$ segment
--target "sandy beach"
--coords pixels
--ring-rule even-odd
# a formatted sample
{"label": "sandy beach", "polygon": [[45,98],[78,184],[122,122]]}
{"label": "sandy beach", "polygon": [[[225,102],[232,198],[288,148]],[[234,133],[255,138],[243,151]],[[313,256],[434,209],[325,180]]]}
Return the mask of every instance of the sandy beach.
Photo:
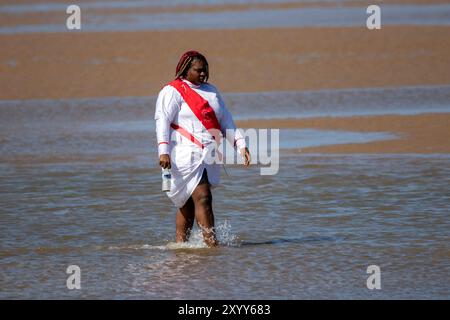
{"label": "sandy beach", "polygon": [[328,88],[392,87],[424,84],[433,85],[450,83],[450,27],[414,26],[391,26],[372,33],[365,28],[296,28],[272,29],[163,31],[116,33],[84,33],[0,35],[2,46],[0,53],[1,68],[0,79],[0,99],[46,99],[113,96],[142,96],[155,95],[163,85],[171,80],[180,54],[180,48],[197,48],[209,57],[211,68],[210,80],[223,92],[248,92],[314,90]]}
{"label": "sandy beach", "polygon": [[379,141],[360,144],[341,144],[329,146],[303,148],[300,152],[307,153],[415,153],[419,154],[442,153],[450,153],[450,115],[449,113],[441,114],[397,115],[345,117],[339,118],[328,117],[307,119],[259,120],[239,121],[238,125],[244,128],[269,128],[292,129],[307,129],[339,130],[363,132],[388,132],[393,133],[399,137],[393,140]]}
{"label": "sandy beach", "polygon": [[[414,85],[441,85],[450,83],[450,26],[389,26],[375,32],[369,32],[364,28],[301,28],[222,30],[158,31],[123,33],[85,33],[0,35],[2,46],[0,53],[0,75],[0,99],[49,99],[118,96],[144,96],[155,95],[164,84],[172,79],[174,66],[182,48],[195,47],[210,57],[211,71],[210,81],[220,88],[221,92],[254,92],[409,86]],[[258,120],[241,123],[245,127],[310,128],[397,133],[401,139],[360,144],[341,145],[302,149],[303,152],[346,153],[449,153],[449,114],[428,114],[409,116],[378,116],[351,118],[329,118],[274,121]]]}
{"label": "sandy beach", "polygon": [[[193,44],[210,57],[211,69],[211,81],[224,92],[244,92],[287,91],[352,88],[405,86],[422,84],[433,85],[450,84],[450,27],[399,27],[385,27],[378,32],[371,33],[361,28],[312,28],[272,30],[248,30],[190,31],[188,35],[182,31],[90,34],[50,34],[2,35],[0,86],[0,99],[49,99],[112,96],[138,96],[155,95],[164,83],[170,81],[179,53],[179,47],[189,48]],[[347,153],[448,153],[450,149],[449,132],[449,114],[430,115],[308,119],[277,121],[252,121],[243,123],[243,127],[313,128],[398,133],[402,139],[359,144],[329,146],[303,149],[302,152]],[[218,38],[223,40],[212,47],[208,45]]]}

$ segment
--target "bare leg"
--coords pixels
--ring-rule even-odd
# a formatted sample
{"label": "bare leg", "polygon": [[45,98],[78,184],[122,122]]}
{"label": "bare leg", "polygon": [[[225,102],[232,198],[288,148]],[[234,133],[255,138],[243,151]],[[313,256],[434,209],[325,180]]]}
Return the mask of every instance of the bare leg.
{"label": "bare leg", "polygon": [[194,202],[191,196],[186,203],[182,208],[178,209],[176,216],[176,242],[185,242],[189,239],[190,233],[192,229],[194,221],[195,213]]}
{"label": "bare leg", "polygon": [[192,197],[195,207],[195,218],[199,226],[202,230],[204,241],[209,247],[217,246],[218,244],[215,233],[214,224],[214,217],[212,207],[212,196],[209,183],[207,179],[207,174],[205,169],[202,179],[199,184],[193,192]]}

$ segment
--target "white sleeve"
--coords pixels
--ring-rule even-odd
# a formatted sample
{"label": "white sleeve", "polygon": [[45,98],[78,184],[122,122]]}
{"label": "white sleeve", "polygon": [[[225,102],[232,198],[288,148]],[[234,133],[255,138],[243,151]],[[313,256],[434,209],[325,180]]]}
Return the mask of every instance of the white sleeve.
{"label": "white sleeve", "polygon": [[247,146],[244,138],[240,130],[236,128],[234,121],[231,114],[227,108],[221,95],[217,93],[218,100],[222,110],[221,115],[220,122],[222,133],[231,145],[235,147],[238,151],[243,148]]}
{"label": "white sleeve", "polygon": [[160,92],[157,99],[155,113],[156,128],[156,132],[158,147],[158,152],[159,156],[163,154],[170,154],[170,125],[175,117],[179,109],[179,100],[178,96],[179,94],[174,87],[168,85],[163,88]]}

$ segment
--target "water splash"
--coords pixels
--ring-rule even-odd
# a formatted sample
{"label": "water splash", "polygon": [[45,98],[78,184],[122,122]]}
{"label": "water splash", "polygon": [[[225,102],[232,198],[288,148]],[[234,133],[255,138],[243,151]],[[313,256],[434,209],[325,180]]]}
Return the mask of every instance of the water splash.
{"label": "water splash", "polygon": [[[106,248],[109,250],[150,250],[154,249],[159,250],[167,250],[167,247],[163,245],[153,245],[145,244],[143,245],[135,245],[115,246],[110,246]],[[99,247],[99,249],[103,249],[103,247]]]}
{"label": "water splash", "polygon": [[188,241],[186,242],[179,242],[181,243],[173,242],[169,242],[166,246],[166,248],[171,250],[184,249],[197,249],[208,248],[208,246],[204,243],[202,233],[200,229],[196,229],[192,230],[191,235]]}
{"label": "water splash", "polygon": [[[216,236],[220,246],[238,246],[238,239],[237,235],[232,232],[232,228],[229,222],[226,219],[224,222],[217,225],[215,229],[216,229]],[[198,228],[194,228],[188,241],[183,243],[179,243],[169,242],[166,247],[169,249],[189,249],[208,248],[208,246],[204,243],[201,229]]]}
{"label": "water splash", "polygon": [[[139,245],[117,246],[111,246],[107,248],[110,250],[168,250],[191,249],[200,249],[209,248],[203,240],[201,229],[195,227],[191,233],[189,241],[181,243],[173,242],[169,242],[165,245],[153,245],[147,244]],[[217,225],[216,228],[216,236],[220,246],[235,247],[239,246],[238,240],[238,236],[232,232],[232,228],[230,223],[226,220],[224,222]]]}
{"label": "water splash", "polygon": [[225,220],[222,224],[219,224],[216,228],[216,233],[218,241],[221,246],[227,246],[231,247],[235,246],[239,246],[238,240],[238,236],[237,235],[233,233],[231,225],[228,221],[229,220]]}

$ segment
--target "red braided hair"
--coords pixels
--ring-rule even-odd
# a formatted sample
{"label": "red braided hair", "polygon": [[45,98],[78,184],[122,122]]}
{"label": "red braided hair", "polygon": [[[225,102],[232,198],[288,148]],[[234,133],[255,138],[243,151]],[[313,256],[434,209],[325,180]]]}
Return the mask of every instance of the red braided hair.
{"label": "red braided hair", "polygon": [[192,61],[196,59],[202,60],[205,64],[206,68],[206,77],[205,81],[207,81],[209,76],[208,63],[204,55],[194,50],[184,52],[180,59],[176,67],[176,72],[175,77],[178,78],[184,76],[191,66]]}

